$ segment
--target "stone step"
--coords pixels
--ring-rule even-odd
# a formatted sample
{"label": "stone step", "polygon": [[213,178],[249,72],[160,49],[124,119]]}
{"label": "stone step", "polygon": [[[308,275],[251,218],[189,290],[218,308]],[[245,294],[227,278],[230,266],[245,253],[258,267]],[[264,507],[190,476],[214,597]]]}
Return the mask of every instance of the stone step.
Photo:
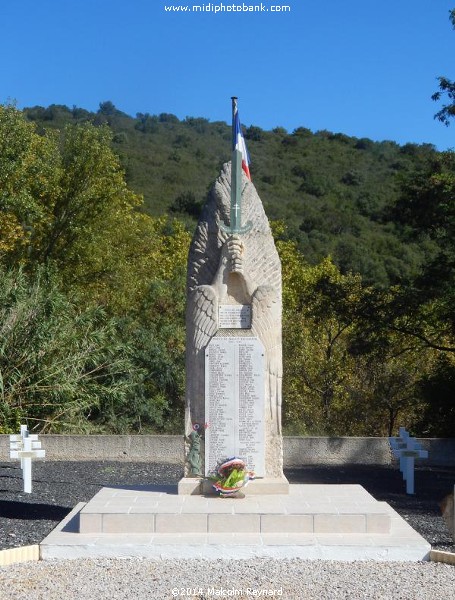
{"label": "stone step", "polygon": [[144,533],[167,534],[216,534],[220,533],[239,534],[386,534],[390,532],[390,514],[386,504],[377,501],[359,485],[290,485],[288,494],[264,495],[248,495],[244,498],[222,498],[210,496],[178,495],[175,487],[104,487],[79,513],[79,534],[127,534]]}

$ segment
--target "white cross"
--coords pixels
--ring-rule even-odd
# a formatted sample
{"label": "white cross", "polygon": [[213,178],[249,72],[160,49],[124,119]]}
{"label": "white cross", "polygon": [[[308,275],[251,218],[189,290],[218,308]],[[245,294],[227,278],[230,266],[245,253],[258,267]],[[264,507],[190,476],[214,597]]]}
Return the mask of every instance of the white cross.
{"label": "white cross", "polygon": [[421,445],[414,437],[410,437],[406,429],[402,427],[399,427],[399,437],[390,437],[389,440],[392,452],[396,458],[399,458],[400,462],[400,470],[406,483],[406,494],[414,494],[414,474],[415,458],[428,458],[428,451],[424,450]]}
{"label": "white cross", "polygon": [[41,448],[41,442],[38,441],[38,434],[28,434],[27,426],[21,424],[21,433],[18,435],[10,435],[10,459],[21,459],[21,468],[23,472],[24,488],[24,493],[31,493],[32,489],[32,459],[45,457],[45,450]]}

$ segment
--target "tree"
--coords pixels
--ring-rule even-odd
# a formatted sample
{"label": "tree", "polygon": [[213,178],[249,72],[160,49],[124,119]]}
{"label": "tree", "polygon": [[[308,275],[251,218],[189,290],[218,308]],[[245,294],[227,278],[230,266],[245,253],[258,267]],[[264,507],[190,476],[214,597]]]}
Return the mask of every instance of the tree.
{"label": "tree", "polygon": [[0,198],[3,262],[7,264],[23,263],[31,265],[54,261],[66,274],[71,282],[81,275],[80,271],[96,257],[98,244],[108,226],[122,231],[133,229],[142,218],[135,210],[143,200],[128,189],[118,160],[111,148],[112,134],[108,127],[95,127],[88,123],[75,126],[67,126],[61,134],[55,130],[41,135],[37,135],[35,124],[27,122],[23,114],[11,106],[0,107]]}
{"label": "tree", "polygon": [[13,264],[17,261],[26,261],[35,237],[40,235],[41,229],[50,217],[52,205],[58,193],[60,172],[58,150],[55,136],[51,134],[44,136],[37,135],[34,124],[28,123],[20,112],[13,106],[0,106],[0,259],[9,264]]}
{"label": "tree", "polygon": [[[57,430],[66,427],[92,427],[115,431],[157,428],[169,430],[182,415],[180,400],[183,395],[184,319],[183,315],[185,267],[190,237],[183,224],[164,218],[152,218],[141,210],[142,199],[128,189],[118,159],[111,150],[111,132],[106,126],[96,127],[88,123],[68,126],[61,132],[37,134],[34,123],[28,123],[15,107],[0,107],[0,225],[1,229],[0,264],[9,267],[9,276],[23,292],[18,306],[7,296],[0,296],[0,329],[21,315],[24,334],[20,341],[5,334],[1,369],[4,400],[0,412],[12,427],[19,417],[31,419],[38,427]],[[116,373],[111,370],[110,364],[120,365],[122,360],[125,368]],[[24,300],[29,296],[35,301],[35,309]],[[40,377],[44,387],[34,385]],[[70,371],[72,353],[74,370]],[[21,361],[20,355],[31,359]]]}
{"label": "tree", "polygon": [[351,274],[342,275],[329,258],[314,267],[307,266],[300,291],[300,309],[298,314],[297,329],[295,318],[287,321],[284,338],[289,336],[293,347],[287,368],[298,376],[300,386],[304,388],[304,394],[309,398],[313,398],[313,415],[306,415],[313,423],[313,427],[319,424],[320,432],[333,433],[340,427],[339,416],[348,402],[351,390],[354,386],[352,379],[355,364],[355,360],[349,349],[349,341],[359,316],[358,311],[364,291],[360,276]]}
{"label": "tree", "polygon": [[0,226],[1,230],[0,257],[4,264],[11,266],[21,263],[32,271],[39,264],[52,263],[56,265],[68,290],[73,289],[91,301],[101,302],[106,306],[114,297],[114,290],[121,294],[126,288],[132,290],[124,297],[125,303],[133,297],[138,283],[133,283],[135,269],[131,265],[137,254],[149,256],[150,240],[155,234],[153,220],[137,209],[143,200],[128,189],[118,160],[111,148],[111,132],[107,126],[95,127],[89,123],[67,126],[62,133],[52,131],[41,136],[36,133],[35,125],[26,121],[23,115],[13,107],[0,107]]}
{"label": "tree", "polygon": [[[420,385],[423,377],[430,377],[437,354],[419,339],[399,330],[388,314],[397,290],[378,291],[364,284],[358,274],[342,274],[329,257],[314,266],[307,264],[293,242],[277,240],[277,245],[282,263],[283,275],[283,339],[284,369],[283,390],[284,424],[286,431],[293,434],[340,435],[389,435],[399,420],[411,426],[416,422],[428,399],[423,397]],[[282,228],[274,225],[275,236],[282,234]]]}
{"label": "tree", "polygon": [[424,167],[403,180],[401,195],[394,208],[395,219],[402,224],[407,236],[428,248],[427,258],[419,273],[408,286],[399,288],[393,295],[385,299],[385,307],[381,309],[385,322],[388,321],[396,330],[416,337],[429,346],[441,351],[455,352],[455,176],[455,152],[445,152],[436,156]]}
{"label": "tree", "polygon": [[185,213],[195,218],[198,218],[202,210],[202,203],[196,199],[195,195],[192,192],[188,191],[187,192],[183,192],[176,197],[174,201],[169,208],[170,212],[177,213]]}
{"label": "tree", "polygon": [[455,377],[455,364],[454,355],[444,354],[439,355],[434,369],[427,375],[423,379],[420,385],[425,404],[414,427],[416,434],[427,437],[453,437],[455,429],[455,405],[454,401]]}
{"label": "tree", "polygon": [[[420,389],[421,379],[431,373],[435,359],[435,352],[415,342],[407,336],[390,330],[368,340],[361,353],[355,352],[360,348],[358,334],[365,343],[365,331],[363,327],[352,336],[350,347],[351,352],[355,355],[353,380],[354,385],[350,392],[349,402],[342,416],[348,424],[357,422],[358,430],[357,434],[392,436],[398,425],[412,426],[419,418],[426,404]],[[355,430],[351,427],[351,435],[356,434]]]}
{"label": "tree", "polygon": [[99,113],[104,115],[107,116],[112,116],[118,112],[114,104],[110,101],[104,101],[106,102],[101,102],[99,105]]}
{"label": "tree", "polygon": [[81,245],[87,246],[97,235],[97,229],[102,221],[119,211],[124,214],[140,204],[140,198],[128,190],[117,158],[110,147],[112,133],[107,127],[95,127],[88,123],[75,126],[66,126],[61,140],[59,192],[56,198],[47,200],[47,204],[52,210],[46,227],[43,231],[41,241],[35,251],[35,256],[38,261],[54,260],[61,264],[70,262],[79,256]]}
{"label": "tree", "polygon": [[[358,309],[364,292],[360,276],[351,274],[342,275],[329,257],[316,266],[307,265],[293,242],[278,241],[277,245],[282,263],[283,275],[283,294],[284,386],[283,390],[284,406],[284,421],[286,426],[292,425],[292,433],[330,434],[338,429],[338,415],[346,404],[352,387],[351,374],[354,369],[354,359],[349,350],[349,337],[359,316]],[[275,235],[279,234],[281,228],[274,225]]]}
{"label": "tree", "polygon": [[[447,96],[448,103],[443,105],[441,109],[435,114],[435,119],[437,119],[447,126],[450,124],[450,120],[455,117],[455,82],[445,77],[441,76],[437,79],[439,80],[439,90],[431,96],[434,101],[439,101],[443,96]],[[453,29],[455,29],[455,9],[452,9],[449,13]]]}

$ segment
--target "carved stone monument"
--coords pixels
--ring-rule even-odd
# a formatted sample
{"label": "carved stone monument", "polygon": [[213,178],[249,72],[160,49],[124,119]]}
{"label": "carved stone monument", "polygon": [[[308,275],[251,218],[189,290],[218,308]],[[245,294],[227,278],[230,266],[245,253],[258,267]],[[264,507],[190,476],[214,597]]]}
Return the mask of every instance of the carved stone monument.
{"label": "carved stone monument", "polygon": [[243,459],[258,478],[248,488],[249,493],[287,493],[288,485],[282,471],[281,394],[282,370],[281,335],[281,265],[263,206],[254,186],[234,162],[241,201],[231,202],[231,163],[225,164],[204,208],[190,247],[187,280],[186,411],[185,437],[186,442],[185,478],[179,483],[179,493],[199,493],[200,481],[194,467],[194,430],[201,436],[200,457],[201,472],[206,476],[221,459],[236,456]]}

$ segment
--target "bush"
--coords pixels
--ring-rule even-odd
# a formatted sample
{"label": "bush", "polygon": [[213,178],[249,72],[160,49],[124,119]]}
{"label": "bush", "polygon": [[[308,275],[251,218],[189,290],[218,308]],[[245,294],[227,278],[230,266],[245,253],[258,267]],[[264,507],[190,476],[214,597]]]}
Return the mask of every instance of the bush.
{"label": "bush", "polygon": [[126,351],[120,347],[114,321],[108,318],[98,306],[81,312],[59,289],[57,278],[51,269],[40,268],[34,276],[27,275],[21,270],[1,270],[2,285],[0,289],[0,416],[0,427],[4,432],[17,428],[17,421],[25,419],[33,430],[45,432],[66,430],[86,431],[95,409],[100,416],[100,424],[108,407],[117,413],[136,389],[140,372],[129,359]]}

